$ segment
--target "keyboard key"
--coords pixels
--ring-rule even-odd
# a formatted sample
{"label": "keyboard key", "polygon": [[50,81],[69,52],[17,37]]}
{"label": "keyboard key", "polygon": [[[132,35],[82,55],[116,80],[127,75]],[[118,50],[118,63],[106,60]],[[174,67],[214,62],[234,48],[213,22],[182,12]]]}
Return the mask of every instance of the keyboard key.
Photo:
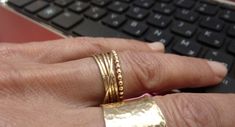
{"label": "keyboard key", "polygon": [[172,6],[168,4],[164,3],[158,3],[154,6],[153,10],[156,12],[157,12],[168,15],[172,13],[174,10],[175,12],[175,8]]}
{"label": "keyboard key", "polygon": [[191,22],[191,23],[195,22],[198,18],[199,17],[198,14],[190,10],[182,9],[183,10],[178,10],[175,16],[175,17],[184,21]]}
{"label": "keyboard key", "polygon": [[201,13],[202,14],[211,15],[215,15],[218,11],[218,7],[214,5],[206,3],[202,2],[204,3],[200,3],[198,6],[197,11]]}
{"label": "keyboard key", "polygon": [[38,15],[39,17],[44,19],[47,20],[48,20],[61,13],[62,11],[62,9],[60,7],[56,6],[50,6],[46,8],[39,12]]}
{"label": "keyboard key", "polygon": [[48,2],[42,1],[43,0],[39,0],[37,1],[36,1],[32,3],[25,7],[25,9],[26,11],[31,13],[35,13],[48,6],[49,5]]}
{"label": "keyboard key", "polygon": [[112,27],[116,28],[123,24],[126,20],[126,18],[124,16],[120,15],[118,15],[113,13],[109,15],[104,18],[102,22],[107,25]]}
{"label": "keyboard key", "polygon": [[132,9],[131,7],[127,13],[127,17],[128,16],[134,19],[141,20],[147,16],[148,15],[148,11],[145,10],[138,7],[132,7]]}
{"label": "keyboard key", "polygon": [[32,0],[8,0],[8,3],[17,7],[21,8],[30,3],[34,1]]}
{"label": "keyboard key", "polygon": [[75,12],[80,13],[84,11],[89,7],[89,3],[87,3],[80,1],[78,1],[69,6],[69,9]]}
{"label": "keyboard key", "polygon": [[233,63],[233,57],[229,55],[222,52],[216,51],[214,51],[210,50],[210,52],[209,50],[205,56],[206,59],[213,61],[217,61],[223,63],[228,69],[229,70],[230,70]]}
{"label": "keyboard key", "polygon": [[96,7],[91,7],[86,13],[85,11],[85,16],[86,16],[92,19],[97,20],[104,16],[106,14],[106,10]]}
{"label": "keyboard key", "polygon": [[228,10],[224,10],[220,16],[220,17],[226,21],[228,21],[234,23],[235,23],[235,11]]}
{"label": "keyboard key", "polygon": [[204,31],[199,35],[198,40],[199,41],[205,44],[207,44],[214,47],[219,48],[223,45],[225,40],[224,36],[219,33],[217,33],[209,31],[205,30],[207,31]]}
{"label": "keyboard key", "polygon": [[142,35],[147,29],[148,28],[145,24],[135,21],[131,21],[127,22],[125,26],[123,28],[124,31],[129,34],[137,37]]}
{"label": "keyboard key", "polygon": [[181,35],[185,37],[189,37],[193,36],[193,35],[196,31],[196,27],[193,25],[180,21],[176,21],[176,23],[175,21],[172,27],[172,31],[177,34]]}
{"label": "keyboard key", "polygon": [[205,91],[205,92],[212,93],[234,93],[235,89],[235,82],[234,78],[228,77],[226,77],[222,82],[220,85],[218,85],[206,88]]}
{"label": "keyboard key", "polygon": [[128,3],[132,2],[134,0],[120,0],[120,1]]}
{"label": "keyboard key", "polygon": [[227,34],[233,37],[235,37],[235,25],[232,25],[229,29],[227,33],[229,33]]}
{"label": "keyboard key", "polygon": [[134,5],[145,8],[149,8],[153,5],[155,1],[153,0],[136,0],[134,3]]}
{"label": "keyboard key", "polygon": [[152,25],[157,27],[164,28],[168,26],[171,22],[172,21],[169,17],[158,14],[152,14],[147,20],[148,23]]}
{"label": "keyboard key", "polygon": [[109,37],[126,38],[130,38],[130,37],[122,33],[112,29],[108,27],[93,21],[86,19],[85,19],[72,31],[76,34],[80,36],[84,36],[99,37]]}
{"label": "keyboard key", "polygon": [[235,41],[230,41],[232,42],[228,45],[227,50],[234,55],[235,55]]}
{"label": "keyboard key", "polygon": [[186,8],[189,9],[193,7],[195,3],[195,1],[193,0],[177,0],[175,3],[175,5],[182,8]]}
{"label": "keyboard key", "polygon": [[168,3],[174,1],[172,0],[159,0],[159,2],[161,2]]}
{"label": "keyboard key", "polygon": [[173,36],[171,35],[170,34],[158,29],[151,29],[148,33],[146,37],[145,36],[145,40],[149,41],[150,42],[154,42],[158,41],[162,42],[166,47],[173,39]]}
{"label": "keyboard key", "polygon": [[73,2],[75,1],[73,0],[54,0],[55,4],[56,4],[63,7],[68,5],[72,3]]}
{"label": "keyboard key", "polygon": [[93,4],[101,7],[105,6],[111,2],[111,0],[92,0],[92,2]]}
{"label": "keyboard key", "polygon": [[200,25],[203,27],[213,30],[217,31],[221,31],[224,27],[224,22],[216,18],[207,17],[201,21]]}
{"label": "keyboard key", "polygon": [[187,40],[183,39],[181,40],[175,44],[172,50],[179,54],[187,56],[191,56],[195,57],[196,56],[200,53],[201,47],[200,45],[195,42],[191,41],[192,40]]}
{"label": "keyboard key", "polygon": [[65,12],[60,15],[56,17],[52,20],[52,23],[64,29],[68,29],[70,28],[82,20],[82,17],[74,13],[70,12]]}
{"label": "keyboard key", "polygon": [[128,4],[118,1],[116,1],[114,2],[108,6],[108,9],[115,12],[121,13],[127,10],[128,8]]}

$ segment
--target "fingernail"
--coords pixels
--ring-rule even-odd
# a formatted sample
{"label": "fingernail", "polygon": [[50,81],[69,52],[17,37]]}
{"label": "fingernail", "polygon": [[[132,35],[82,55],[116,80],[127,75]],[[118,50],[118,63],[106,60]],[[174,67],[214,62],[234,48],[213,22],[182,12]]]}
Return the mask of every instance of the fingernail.
{"label": "fingernail", "polygon": [[214,72],[216,74],[221,78],[224,78],[226,75],[228,71],[226,66],[222,63],[213,61],[208,61],[208,63],[211,68]]}
{"label": "fingernail", "polygon": [[148,45],[152,50],[156,51],[160,51],[164,52],[165,50],[165,46],[160,42],[152,42],[154,43],[149,43]]}

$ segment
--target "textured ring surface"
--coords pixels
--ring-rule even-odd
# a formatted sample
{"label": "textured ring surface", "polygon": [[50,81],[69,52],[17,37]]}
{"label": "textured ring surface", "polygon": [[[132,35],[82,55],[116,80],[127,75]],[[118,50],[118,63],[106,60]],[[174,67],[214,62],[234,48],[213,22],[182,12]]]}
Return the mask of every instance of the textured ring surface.
{"label": "textured ring surface", "polygon": [[144,97],[137,99],[125,102],[114,103],[110,104],[106,104],[102,105],[104,116],[105,123],[106,127],[166,127],[166,121],[160,109],[157,104],[152,98],[148,96],[144,96]]}

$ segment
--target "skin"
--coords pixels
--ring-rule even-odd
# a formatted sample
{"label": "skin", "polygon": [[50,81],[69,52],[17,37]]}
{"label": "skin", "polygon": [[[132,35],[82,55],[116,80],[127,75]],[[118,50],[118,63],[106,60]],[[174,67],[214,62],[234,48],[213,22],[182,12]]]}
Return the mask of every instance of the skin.
{"label": "skin", "polygon": [[[109,51],[113,49],[118,51],[122,67],[125,86],[125,99],[139,96],[146,92],[163,93],[174,89],[190,87],[190,88],[207,86],[219,83],[228,72],[220,63],[215,63],[210,67],[211,63],[205,60],[185,57],[168,54],[164,54],[164,46],[158,43],[150,44],[139,42],[133,40],[117,39],[91,38],[78,38],[76,39],[71,39],[41,42],[35,42],[22,44],[0,43],[0,127],[99,127],[105,127],[104,123],[102,110],[99,106],[103,100],[104,94],[104,90],[98,67],[95,62],[90,56],[94,54]],[[167,127],[233,127],[235,124],[235,94],[203,94],[179,93],[177,94],[170,94],[163,96],[158,96],[152,97],[155,99],[167,120]]]}

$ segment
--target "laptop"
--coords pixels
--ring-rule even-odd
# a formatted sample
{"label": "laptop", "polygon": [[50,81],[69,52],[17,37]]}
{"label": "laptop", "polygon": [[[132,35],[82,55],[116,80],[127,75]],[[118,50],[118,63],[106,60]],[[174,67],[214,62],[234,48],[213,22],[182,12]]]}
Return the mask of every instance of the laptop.
{"label": "laptop", "polygon": [[[27,42],[27,41],[48,40],[61,38],[82,36],[99,37],[110,37],[134,39],[144,41],[145,43],[149,43],[159,41],[163,43],[166,47],[167,52],[185,56],[203,58],[224,63],[228,69],[229,73],[220,85],[208,88],[190,89],[181,90],[187,92],[226,93],[235,93],[235,7],[235,1],[230,0],[1,0],[0,17],[3,21],[10,17],[2,17],[2,12],[17,16],[18,20],[9,18],[15,23],[19,25],[22,30],[34,33],[34,37],[27,40],[24,35],[20,35],[22,39],[19,40]],[[12,33],[18,36],[23,32]],[[5,29],[13,31],[14,27],[9,29],[5,28]]]}

